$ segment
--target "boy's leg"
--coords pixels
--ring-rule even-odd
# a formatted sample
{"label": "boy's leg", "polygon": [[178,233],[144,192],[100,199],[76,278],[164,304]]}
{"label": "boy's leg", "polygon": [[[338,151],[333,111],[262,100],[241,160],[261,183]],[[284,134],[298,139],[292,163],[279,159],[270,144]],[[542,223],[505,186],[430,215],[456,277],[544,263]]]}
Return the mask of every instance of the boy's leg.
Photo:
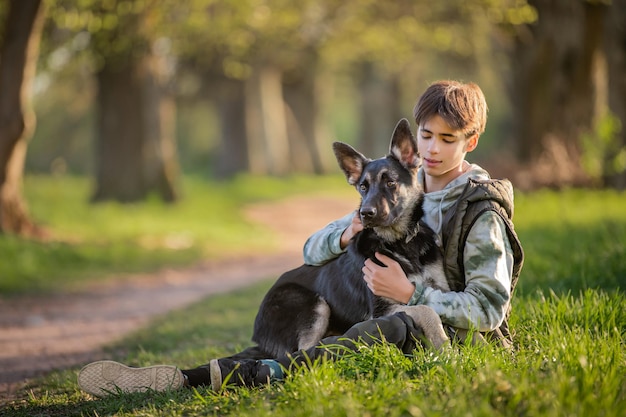
{"label": "boy's leg", "polygon": [[334,359],[338,358],[347,351],[355,351],[358,343],[373,344],[384,340],[395,345],[405,353],[411,353],[424,337],[424,333],[422,329],[415,326],[413,320],[403,313],[399,313],[362,322],[355,325],[342,335],[329,337],[322,340],[319,345],[306,350],[296,352],[274,360],[260,360],[238,359],[237,356],[218,359],[197,368],[182,371],[187,378],[190,386],[206,385],[216,389],[220,387],[224,379],[229,378],[228,382],[238,385],[257,385],[283,378],[282,369],[289,369],[292,364],[299,364],[324,356]]}
{"label": "boy's leg", "polygon": [[253,359],[267,359],[270,355],[263,350],[258,346],[251,346],[236,354],[226,357],[226,358],[234,360]]}
{"label": "boy's leg", "polygon": [[251,359],[235,360],[224,358],[212,360],[209,364],[187,370],[181,370],[175,366],[169,365],[157,365],[146,367],[130,367],[118,362],[106,360],[89,363],[80,370],[78,377],[78,385],[84,391],[95,396],[102,397],[120,392],[125,393],[145,392],[151,390],[159,392],[170,391],[193,386],[206,386],[219,391],[225,383],[229,384],[249,386],[263,385],[282,378],[282,370],[277,362]]}
{"label": "boy's leg", "polygon": [[212,360],[208,363],[192,369],[182,370],[188,386],[194,387],[201,386],[208,386],[216,390],[220,389],[225,378],[230,383],[238,385],[259,385],[269,382],[268,378],[272,379],[276,371],[282,372],[279,366],[271,361],[264,361],[276,366],[272,368],[266,368],[261,360],[267,359],[270,355],[265,352],[258,346],[253,346],[247,348],[240,352],[230,356]]}
{"label": "boy's leg", "polygon": [[447,343],[448,339],[444,331],[439,318],[433,310],[424,306],[409,306],[403,311],[389,316],[385,316],[358,323],[352,327],[343,335],[324,338],[317,346],[276,359],[283,367],[288,369],[292,364],[302,364],[320,357],[325,357],[331,359],[339,359],[346,351],[355,351],[359,342],[368,345],[372,345],[383,340],[388,343],[396,345],[403,353],[409,354],[419,345],[439,349]]}
{"label": "boy's leg", "polygon": [[264,385],[283,378],[283,374],[279,364],[273,360],[267,360],[245,359],[235,360],[228,358],[213,359],[207,364],[191,369],[181,370],[187,381],[187,385],[191,387],[206,386],[216,391],[221,389],[223,385],[254,386]]}
{"label": "boy's leg", "polygon": [[296,352],[274,360],[259,360],[239,359],[232,357],[218,359],[197,368],[182,371],[188,379],[189,386],[195,386],[206,385],[216,389],[220,387],[224,379],[229,378],[228,382],[238,385],[257,385],[283,378],[282,369],[289,369],[292,364],[299,364],[324,356],[334,359],[338,358],[347,351],[355,351],[358,343],[373,344],[384,340],[397,346],[405,353],[410,353],[424,336],[424,332],[415,326],[412,320],[406,314],[400,313],[361,322],[355,325],[342,335],[325,338],[316,346],[306,350]]}
{"label": "boy's leg", "polygon": [[267,383],[268,377],[263,374],[265,367],[258,368],[255,361],[249,361],[249,359],[262,359],[268,357],[259,347],[253,346],[227,358],[220,359],[221,368],[216,361],[212,361],[208,364],[189,370],[181,370],[171,365],[158,365],[140,368],[130,367],[114,361],[107,360],[90,363],[82,368],[78,376],[78,382],[81,389],[95,396],[101,397],[119,391],[128,393],[148,391],[148,390],[163,391],[179,389],[186,386],[210,386],[216,390],[221,387],[223,379],[229,377],[230,373],[236,366],[238,377],[231,380],[236,384],[242,380],[257,384]]}
{"label": "boy's leg", "polygon": [[[382,340],[395,345],[404,353],[409,354],[416,348],[417,344],[434,347],[438,350],[449,342],[440,321],[434,310],[424,306],[404,306],[401,312],[356,324],[343,335],[324,338],[318,346],[274,360],[263,360],[249,359],[235,360],[231,357],[213,360],[208,364],[192,369],[180,371],[176,367],[164,365],[145,368],[130,368],[114,362],[107,361],[86,365],[79,375],[79,384],[85,391],[101,396],[118,388],[125,392],[143,391],[149,388],[157,390],[175,389],[184,386],[209,386],[215,390],[220,389],[225,382],[240,385],[252,386],[259,385],[283,378],[283,369],[289,369],[291,365],[304,363],[322,356],[334,359],[341,357],[344,352],[357,350],[357,343],[374,344]],[[158,384],[152,381],[165,381]]]}

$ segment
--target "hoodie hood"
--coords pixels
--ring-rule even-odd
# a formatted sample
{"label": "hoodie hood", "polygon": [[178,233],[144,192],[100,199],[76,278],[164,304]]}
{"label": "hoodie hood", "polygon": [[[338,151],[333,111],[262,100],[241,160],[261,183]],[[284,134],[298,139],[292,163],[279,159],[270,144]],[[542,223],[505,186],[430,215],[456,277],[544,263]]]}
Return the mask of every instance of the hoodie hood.
{"label": "hoodie hood", "polygon": [[[425,194],[423,203],[424,215],[423,219],[437,234],[441,240],[442,221],[447,211],[457,200],[463,191],[469,179],[484,180],[490,179],[489,173],[477,164],[470,164],[469,169],[461,175],[453,180],[441,190]],[[418,172],[418,179],[421,186],[424,187],[425,181],[425,173],[421,167]]]}

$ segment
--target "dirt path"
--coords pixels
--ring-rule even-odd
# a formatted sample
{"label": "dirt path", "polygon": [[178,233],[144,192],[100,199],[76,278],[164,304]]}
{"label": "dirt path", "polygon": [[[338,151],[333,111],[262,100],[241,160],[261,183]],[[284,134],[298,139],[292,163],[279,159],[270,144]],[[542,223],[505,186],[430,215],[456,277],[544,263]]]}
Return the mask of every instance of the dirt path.
{"label": "dirt path", "polygon": [[41,297],[0,298],[0,403],[14,398],[30,378],[41,376],[50,371],[79,365],[101,357],[102,347],[145,325],[154,317],[175,309],[182,308],[209,295],[230,291],[276,275],[301,263],[301,248],[307,236],[330,221],[347,213],[355,207],[355,198],[345,198],[291,198],[277,203],[257,205],[247,209],[247,217],[271,228],[281,243],[278,254],[267,257],[251,256],[245,259],[204,263],[184,270],[164,270],[156,274],[128,276],[102,283],[94,284],[75,292]]}

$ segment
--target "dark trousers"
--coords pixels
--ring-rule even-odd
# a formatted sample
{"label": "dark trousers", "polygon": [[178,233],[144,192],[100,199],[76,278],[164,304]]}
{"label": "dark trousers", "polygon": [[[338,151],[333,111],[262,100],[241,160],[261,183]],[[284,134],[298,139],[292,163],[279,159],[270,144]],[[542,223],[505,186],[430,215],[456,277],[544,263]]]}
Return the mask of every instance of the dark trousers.
{"label": "dark trousers", "polygon": [[[262,357],[262,351],[257,347],[251,347],[237,354],[224,358],[233,360],[256,359],[274,359],[288,370],[293,365],[302,365],[322,357],[333,360],[339,358],[347,351],[355,351],[359,343],[370,345],[383,341],[395,345],[405,354],[410,354],[419,345],[425,346],[425,340],[423,331],[415,326],[413,320],[401,312],[393,315],[381,317],[357,323],[342,335],[327,337],[321,340],[319,344],[306,350],[302,350],[277,358]],[[190,385],[202,385],[210,382],[207,364],[191,370],[182,371],[189,377]]]}
{"label": "dark trousers", "polygon": [[397,314],[377,318],[358,323],[352,327],[343,335],[326,337],[316,346],[274,359],[287,369],[293,364],[303,364],[321,357],[325,357],[329,359],[338,359],[347,351],[355,351],[359,343],[370,345],[383,341],[397,346],[404,354],[411,354],[418,344],[423,344],[424,334],[422,330],[416,327],[411,319],[405,313],[395,313]]}

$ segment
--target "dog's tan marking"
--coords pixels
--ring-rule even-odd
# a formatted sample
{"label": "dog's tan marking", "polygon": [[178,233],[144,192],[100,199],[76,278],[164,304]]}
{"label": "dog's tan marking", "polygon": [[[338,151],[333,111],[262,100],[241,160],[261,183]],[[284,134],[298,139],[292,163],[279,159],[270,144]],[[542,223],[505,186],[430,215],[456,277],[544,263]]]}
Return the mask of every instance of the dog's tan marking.
{"label": "dog's tan marking", "polygon": [[313,310],[316,319],[309,329],[304,329],[299,332],[298,343],[298,349],[305,350],[314,346],[324,337],[327,329],[331,312],[330,308],[324,299],[320,297],[320,301]]}

